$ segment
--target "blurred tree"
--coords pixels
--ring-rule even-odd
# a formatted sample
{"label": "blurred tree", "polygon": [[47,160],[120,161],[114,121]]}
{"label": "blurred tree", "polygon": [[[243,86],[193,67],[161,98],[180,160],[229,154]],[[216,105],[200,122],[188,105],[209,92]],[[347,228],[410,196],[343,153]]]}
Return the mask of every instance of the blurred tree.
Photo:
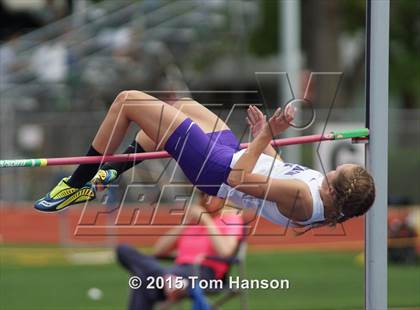
{"label": "blurred tree", "polygon": [[[324,0],[307,0],[301,1],[302,31],[302,44],[305,61],[304,67],[310,71],[317,72],[340,71],[339,57],[338,52],[338,37],[340,32],[339,13],[339,5],[338,1]],[[278,42],[280,35],[278,31],[279,16],[278,16],[280,1],[268,0],[260,0],[261,18],[258,26],[251,35],[250,42],[250,51],[257,56],[262,57],[276,54],[280,45]],[[329,80],[324,79],[320,79],[316,84],[315,102],[329,104],[332,85]]]}
{"label": "blurred tree", "polygon": [[[311,72],[341,72],[342,68],[339,59],[339,51],[338,40],[341,30],[339,6],[339,1],[323,0],[307,0],[302,2],[302,35],[302,46],[306,61],[305,68]],[[330,104],[332,99],[331,94],[334,94],[337,83],[338,76],[325,77],[314,80],[314,96],[313,101],[317,107],[327,108]],[[338,98],[335,102],[335,106],[339,106],[347,101],[342,98]],[[338,95],[344,95],[340,91]]]}
{"label": "blurred tree", "polygon": [[[420,37],[420,1],[416,0],[391,0],[390,15],[390,87],[391,94],[401,99],[402,108],[419,108],[420,106]],[[356,1],[340,1],[341,9],[343,13],[344,21],[344,30],[351,33],[363,30],[365,14],[365,0],[358,0]]]}
{"label": "blurred tree", "polygon": [[279,1],[267,0],[260,0],[260,11],[261,9],[260,19],[258,25],[255,29],[251,34],[250,43],[250,49],[251,53],[261,57],[271,55],[277,53],[278,49],[278,9]]}
{"label": "blurred tree", "polygon": [[31,31],[43,25],[39,19],[34,15],[28,12],[24,11],[13,11],[8,8],[1,0],[0,2],[0,41],[7,39],[11,36],[18,34],[23,34]]}
{"label": "blurred tree", "polygon": [[[302,10],[302,45],[305,56],[307,69],[313,71],[339,71],[343,69],[339,60],[338,40],[341,33],[353,34],[364,31],[366,14],[365,10],[366,0],[343,1],[325,0],[301,0]],[[390,94],[397,98],[403,108],[420,108],[420,100],[420,0],[391,0],[390,49]],[[250,51],[258,57],[272,55],[278,52],[278,6],[281,1],[260,0],[261,18],[259,25],[251,35],[250,42]],[[363,78],[364,55],[362,52],[355,61],[351,72],[345,76],[343,93],[345,97],[349,97],[360,91],[360,79]],[[317,85],[318,94],[326,93],[322,85]],[[338,104],[347,100],[337,100]],[[322,98],[317,99],[322,102]]]}
{"label": "blurred tree", "polygon": [[401,96],[402,102],[404,108],[420,108],[420,13],[420,1],[416,0],[395,0],[391,2],[391,19],[390,42],[390,86],[393,93]]}

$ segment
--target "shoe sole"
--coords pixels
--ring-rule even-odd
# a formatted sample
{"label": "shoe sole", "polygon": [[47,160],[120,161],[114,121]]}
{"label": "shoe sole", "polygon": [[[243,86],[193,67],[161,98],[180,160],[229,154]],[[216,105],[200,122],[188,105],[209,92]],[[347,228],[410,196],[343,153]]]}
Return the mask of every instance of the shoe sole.
{"label": "shoe sole", "polygon": [[[53,208],[47,209],[41,209],[36,206],[33,207],[38,211],[45,213],[46,212],[59,212],[65,209],[70,206],[93,200],[97,197],[96,196],[94,192],[93,196],[87,195],[93,192],[92,191],[90,188],[83,188],[73,194],[65,200],[58,205]],[[86,195],[85,198],[81,196]],[[81,198],[83,199],[79,200],[77,200]]]}

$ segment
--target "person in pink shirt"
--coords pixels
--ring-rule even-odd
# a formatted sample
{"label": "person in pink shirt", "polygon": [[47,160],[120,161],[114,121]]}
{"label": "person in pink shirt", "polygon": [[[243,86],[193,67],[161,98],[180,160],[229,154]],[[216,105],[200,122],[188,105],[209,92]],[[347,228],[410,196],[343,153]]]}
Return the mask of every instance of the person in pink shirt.
{"label": "person in pink shirt", "polygon": [[[201,279],[222,279],[229,267],[226,263],[205,258],[208,256],[230,257],[234,254],[243,235],[243,219],[234,212],[222,212],[218,204],[207,194],[201,194],[201,204],[192,206],[187,213],[187,219],[190,225],[179,225],[170,230],[156,242],[154,249],[154,255],[146,255],[127,245],[121,245],[117,247],[117,258],[120,264],[133,275],[140,277],[143,284],[139,289],[132,289],[128,309],[140,309],[144,310],[153,309],[154,303],[168,299],[176,299],[185,294],[185,289],[177,289],[166,284],[164,289],[146,289],[147,284],[151,281],[149,277],[155,278],[160,277],[166,278],[179,276],[186,280],[191,276],[197,276]],[[168,267],[161,265],[157,257],[172,255],[176,250],[176,256],[174,264]]]}

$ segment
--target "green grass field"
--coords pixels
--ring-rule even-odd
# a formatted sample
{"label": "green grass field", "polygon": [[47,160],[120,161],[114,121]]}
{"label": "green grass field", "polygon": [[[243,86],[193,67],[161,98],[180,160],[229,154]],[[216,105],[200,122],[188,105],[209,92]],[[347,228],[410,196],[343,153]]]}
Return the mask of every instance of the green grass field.
{"label": "green grass field", "polygon": [[[103,255],[103,249],[68,250],[59,248],[23,247],[2,246],[1,250],[0,281],[0,309],[125,309],[127,300],[127,274],[110,259],[110,253]],[[248,298],[251,309],[363,309],[363,289],[364,273],[363,266],[356,259],[358,253],[350,252],[269,252],[247,254],[247,278],[269,279],[277,278],[290,280],[289,290],[249,290]],[[412,307],[420,307],[420,266],[396,266],[389,267],[389,306],[393,308]],[[102,262],[94,264],[88,260],[69,261],[69,257],[76,252],[98,251],[98,256]],[[104,293],[103,299],[97,301],[90,300],[87,296],[87,290],[92,287],[100,288]],[[224,309],[239,309],[238,300],[232,300]]]}

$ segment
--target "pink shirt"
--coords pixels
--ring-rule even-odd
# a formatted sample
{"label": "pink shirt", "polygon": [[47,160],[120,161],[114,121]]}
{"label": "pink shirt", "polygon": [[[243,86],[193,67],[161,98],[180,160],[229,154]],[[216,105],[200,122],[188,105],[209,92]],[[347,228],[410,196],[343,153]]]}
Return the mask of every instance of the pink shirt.
{"label": "pink shirt", "polygon": [[[184,229],[177,242],[177,255],[175,263],[180,264],[192,264],[196,263],[200,256],[205,255],[218,256],[218,255],[213,246],[212,241],[206,226],[202,225],[192,225]],[[229,215],[224,215],[221,217],[212,218],[221,235],[230,236],[235,236],[238,240],[242,238],[243,234],[243,221],[240,216],[231,214]],[[200,264],[211,267],[214,270],[216,278],[221,278],[226,272],[228,268],[228,264],[212,260],[205,260]]]}

